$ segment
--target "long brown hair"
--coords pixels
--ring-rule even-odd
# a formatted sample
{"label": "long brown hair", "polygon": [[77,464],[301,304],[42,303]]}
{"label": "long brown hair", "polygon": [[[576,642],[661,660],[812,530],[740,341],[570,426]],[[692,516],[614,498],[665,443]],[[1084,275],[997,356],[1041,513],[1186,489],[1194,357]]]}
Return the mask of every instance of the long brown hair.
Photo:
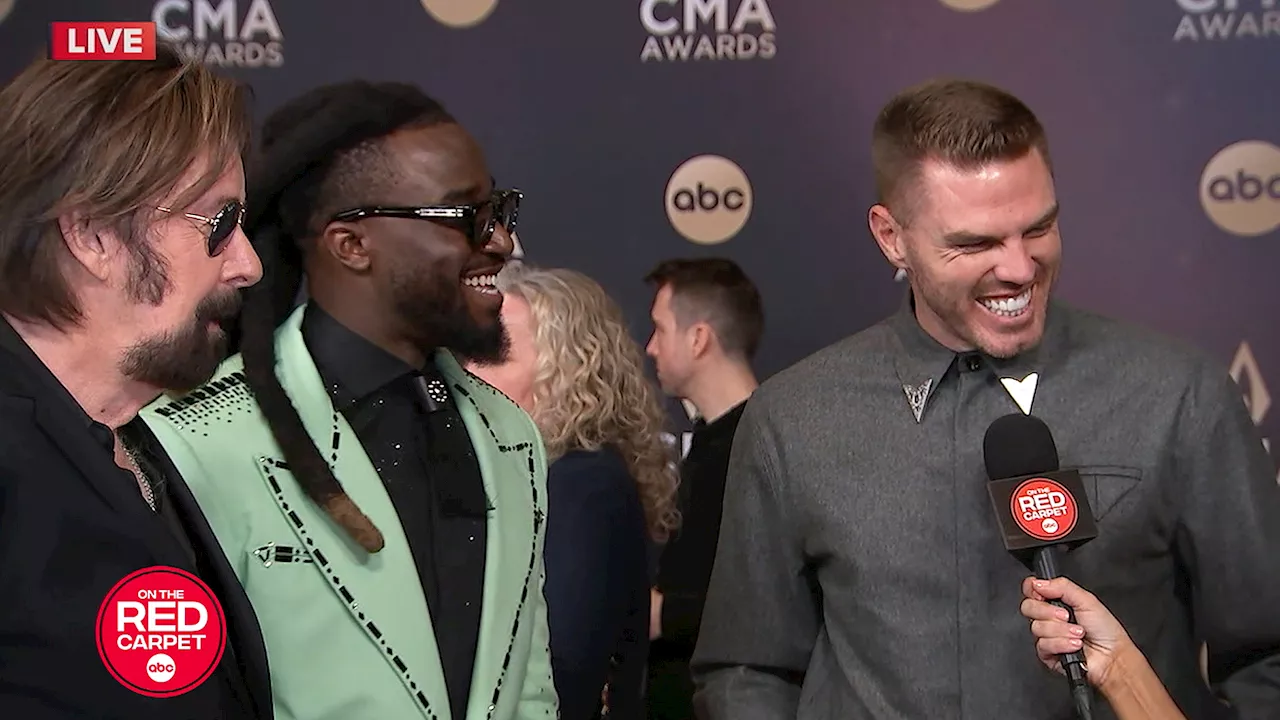
{"label": "long brown hair", "polygon": [[[247,87],[216,74],[197,61],[184,59],[173,47],[159,43],[155,61],[64,62],[38,59],[0,91],[0,269],[0,311],[25,321],[40,322],[60,328],[76,323],[83,317],[74,292],[61,271],[67,251],[58,226],[59,216],[76,213],[97,226],[113,230],[126,244],[141,277],[164,273],[159,258],[147,242],[146,231],[156,212],[152,205],[176,192],[165,204],[181,209],[207,191],[233,161],[247,153],[252,125]],[[177,185],[202,157],[210,162],[200,178],[188,189]]]}

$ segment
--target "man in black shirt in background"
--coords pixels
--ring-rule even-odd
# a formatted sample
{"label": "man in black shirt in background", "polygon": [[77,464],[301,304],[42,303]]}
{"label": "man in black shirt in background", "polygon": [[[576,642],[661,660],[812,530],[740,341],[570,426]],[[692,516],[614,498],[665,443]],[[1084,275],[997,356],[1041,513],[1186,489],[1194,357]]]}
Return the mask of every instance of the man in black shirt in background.
{"label": "man in black shirt in background", "polygon": [[661,263],[645,277],[657,289],[651,312],[654,330],[646,351],[654,359],[663,391],[696,407],[697,414],[691,446],[681,465],[681,527],[662,551],[651,606],[651,645],[648,695],[651,720],[693,720],[693,687],[688,664],[695,645],[717,545],[729,452],[743,405],[759,383],[750,366],[763,332],[763,310],[758,290],[737,264],[725,258],[667,260]]}

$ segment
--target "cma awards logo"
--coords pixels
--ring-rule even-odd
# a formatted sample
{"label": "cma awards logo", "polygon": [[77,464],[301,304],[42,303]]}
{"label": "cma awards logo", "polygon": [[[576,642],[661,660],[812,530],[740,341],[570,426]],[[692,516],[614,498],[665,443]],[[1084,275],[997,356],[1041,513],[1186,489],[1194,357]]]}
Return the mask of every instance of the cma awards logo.
{"label": "cma awards logo", "polygon": [[668,181],[665,193],[666,213],[674,229],[689,241],[699,244],[712,245],[725,242],[739,233],[749,219],[753,204],[753,195],[750,183],[742,168],[729,159],[715,155],[700,155],[687,160],[676,169]]}
{"label": "cma awards logo", "polygon": [[776,54],[776,25],[767,0],[640,0],[640,20],[647,34],[640,56],[642,62],[654,61],[731,60],[772,59]]}
{"label": "cma awards logo", "polygon": [[1175,0],[1182,14],[1173,35],[1173,41],[1220,41],[1242,39],[1273,38],[1280,37],[1280,12],[1277,0]]}
{"label": "cma awards logo", "polygon": [[1280,227],[1280,148],[1270,142],[1252,140],[1234,143],[1222,149],[1207,163],[1200,180],[1200,199],[1204,210],[1212,222],[1224,231],[1237,236],[1253,237],[1268,234]]}
{"label": "cma awards logo", "polygon": [[[1267,417],[1272,400],[1256,359],[1248,342],[1242,341],[1230,366],[1230,375],[1242,390],[1244,403],[1254,424],[1260,428]],[[1271,451],[1269,438],[1264,438],[1262,442],[1269,452]],[[1280,484],[1280,472],[1277,473],[1277,483]]]}
{"label": "cma awards logo", "polygon": [[162,0],[155,4],[152,15],[158,38],[176,45],[184,56],[215,66],[253,68],[282,66],[284,62],[283,45],[284,38],[270,2],[266,0],[253,0],[247,3],[228,0]]}

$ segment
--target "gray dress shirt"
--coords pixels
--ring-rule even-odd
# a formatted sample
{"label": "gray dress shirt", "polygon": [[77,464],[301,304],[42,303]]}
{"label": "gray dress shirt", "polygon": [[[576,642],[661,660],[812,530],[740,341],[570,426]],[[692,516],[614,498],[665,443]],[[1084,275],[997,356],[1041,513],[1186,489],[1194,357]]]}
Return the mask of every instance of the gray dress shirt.
{"label": "gray dress shirt", "polygon": [[[921,331],[908,303],[896,316],[817,353],[765,382],[746,406],[732,450],[717,558],[693,665],[699,715],[706,720],[856,719],[969,720],[1069,720],[1074,714],[1066,681],[1040,664],[1019,605],[1027,569],[1004,550],[985,486],[982,438],[992,420],[1020,410],[999,379],[1039,374],[1031,412],[1049,424],[1064,467],[1079,468],[1099,530],[1098,538],[1066,556],[1062,571],[1096,594],[1122,622],[1189,718],[1280,719],[1280,490],[1273,465],[1226,369],[1199,353],[1163,337],[1054,302],[1050,308],[1040,347],[1008,362],[947,350]],[[1197,654],[1203,642],[1209,647],[1212,691],[1201,678]],[[1114,717],[1099,696],[1097,718]],[[909,400],[924,398],[919,421]]]}

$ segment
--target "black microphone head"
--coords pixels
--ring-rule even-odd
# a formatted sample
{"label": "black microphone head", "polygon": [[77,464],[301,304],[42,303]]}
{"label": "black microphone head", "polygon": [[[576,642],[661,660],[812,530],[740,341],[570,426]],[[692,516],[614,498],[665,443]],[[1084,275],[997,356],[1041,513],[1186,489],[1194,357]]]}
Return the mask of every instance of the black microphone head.
{"label": "black microphone head", "polygon": [[[987,488],[1006,548],[1029,564],[1045,558],[1039,549],[1056,545],[1073,548],[1097,536],[1097,530],[1086,490],[1077,470],[1061,470],[1057,447],[1049,427],[1039,418],[1021,414],[1011,414],[999,418],[990,425],[983,440],[984,459],[989,479]],[[1052,570],[1037,566],[1036,573]]]}
{"label": "black microphone head", "polygon": [[997,418],[987,429],[983,443],[984,461],[989,479],[1013,478],[1028,475],[1053,472],[1059,469],[1059,456],[1051,431],[1043,421],[1036,417],[1019,413],[1014,413]]}

